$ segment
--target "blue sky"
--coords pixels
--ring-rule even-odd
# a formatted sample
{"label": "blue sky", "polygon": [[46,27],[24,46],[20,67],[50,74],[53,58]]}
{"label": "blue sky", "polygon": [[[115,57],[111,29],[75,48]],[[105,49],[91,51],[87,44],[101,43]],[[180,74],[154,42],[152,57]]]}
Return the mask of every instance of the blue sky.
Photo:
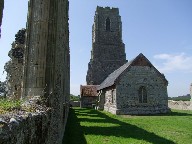
{"label": "blue sky", "polygon": [[[97,5],[105,7],[106,6],[115,7],[119,8],[120,14],[122,19],[123,37],[123,42],[125,43],[127,58],[129,60],[135,57],[140,53],[144,54],[160,72],[164,73],[169,82],[168,93],[170,97],[188,94],[189,92],[189,87],[192,82],[192,8],[192,0],[119,0],[121,1],[113,0],[70,0],[69,22],[70,26],[70,42],[71,64],[71,93],[78,95],[80,90],[79,89],[80,84],[86,84],[86,75],[90,58],[90,53],[92,45],[92,29],[93,19]],[[27,0],[16,0],[18,1],[5,0],[5,6],[2,27],[2,36],[0,40],[0,80],[4,80],[6,74],[2,75],[3,71],[4,63],[9,60],[7,54],[11,47],[11,43],[14,41],[14,36],[18,30],[25,27],[27,16]]]}

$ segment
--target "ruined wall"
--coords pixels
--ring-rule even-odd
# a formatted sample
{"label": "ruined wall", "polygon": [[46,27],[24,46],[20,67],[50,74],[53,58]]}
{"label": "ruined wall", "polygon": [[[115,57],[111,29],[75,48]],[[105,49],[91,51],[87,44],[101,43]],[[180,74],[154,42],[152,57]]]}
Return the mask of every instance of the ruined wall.
{"label": "ruined wall", "polygon": [[177,101],[169,100],[168,103],[168,107],[172,109],[183,110],[192,110],[192,102],[190,101]]}
{"label": "ruined wall", "polygon": [[87,107],[92,108],[93,104],[96,105],[96,101],[98,101],[98,97],[96,96],[81,96],[80,107],[83,108]]}
{"label": "ruined wall", "polygon": [[190,86],[190,90],[191,102],[192,100],[192,82]]}
{"label": "ruined wall", "polygon": [[68,114],[69,106],[69,94],[70,86],[69,82],[70,78],[70,67],[69,44],[69,38],[68,15],[68,6],[69,8],[68,0],[40,0],[30,0],[29,3],[28,17],[27,28],[27,36],[25,56],[24,73],[23,92],[22,94],[23,98],[33,96],[40,96],[44,98],[48,106],[51,107],[50,125],[48,129],[48,139],[47,143],[52,144],[61,144],[64,132]]}
{"label": "ruined wall", "polygon": [[98,110],[103,110],[104,109],[105,99],[105,91],[101,91],[103,92],[99,92],[98,97],[99,97],[98,100],[99,98],[98,103]]}
{"label": "ruined wall", "polygon": [[25,54],[24,69],[24,73],[23,94],[22,92],[23,97],[30,96],[42,95],[46,85],[45,82],[45,78],[46,60],[48,35],[49,9],[49,0],[41,0],[43,1],[35,0],[30,0],[28,3],[28,9],[27,30],[26,49]]}
{"label": "ruined wall", "polygon": [[[46,90],[47,96],[50,96],[49,101],[52,108],[51,118],[51,122],[48,136],[50,137],[49,143],[58,143],[58,144],[62,143],[62,139],[64,134],[68,113],[69,108],[70,84],[70,67],[69,44],[69,38],[68,15],[68,9],[69,5],[68,0],[54,0],[56,1],[51,1],[50,5],[50,9],[53,9],[53,12],[50,12],[51,15],[50,20],[51,20],[49,26],[52,30],[49,33],[49,41],[53,41],[50,44],[48,48],[48,52],[49,54],[53,52],[53,55],[51,60],[52,61],[47,61],[49,67],[50,62],[54,65],[51,69],[47,69],[50,75],[46,75],[46,81],[48,85],[48,90]],[[54,13],[58,14],[55,17]],[[53,19],[52,18],[56,18],[56,21]]]}
{"label": "ruined wall", "polygon": [[12,44],[12,47],[8,54],[11,59],[6,63],[4,67],[6,72],[7,72],[7,87],[8,91],[7,96],[10,98],[17,99],[21,98],[21,91],[23,75],[23,58],[24,54],[25,32],[26,30],[24,29],[20,29],[15,36],[15,40]]}
{"label": "ruined wall", "polygon": [[[36,104],[38,100],[37,98],[26,102],[22,104],[23,108],[21,108],[21,110],[14,111],[14,110],[9,113],[3,114],[1,115],[0,122],[0,143],[3,144],[40,144],[47,143],[49,138],[48,135],[48,128],[50,127],[50,123],[51,111],[50,109],[44,106]],[[24,107],[27,105],[29,107]],[[32,111],[34,112],[29,112]]]}
{"label": "ruined wall", "polygon": [[[126,62],[125,46],[123,42],[122,41],[122,27],[121,18],[119,14],[119,9],[117,8],[101,7],[97,7],[94,18],[94,23],[92,29],[92,44],[91,57],[90,61],[88,65],[88,69],[86,79],[88,85],[100,85],[107,76]],[[108,20],[108,25],[107,22],[107,18]]]}
{"label": "ruined wall", "polygon": [[0,39],[1,37],[1,28],[3,15],[4,4],[4,0],[1,0],[0,3]]}
{"label": "ruined wall", "polygon": [[105,97],[104,110],[110,112],[114,114],[116,114],[117,105],[116,98],[116,87],[112,87],[105,90]]}
{"label": "ruined wall", "polygon": [[70,106],[73,107],[80,107],[80,101],[70,101]]}

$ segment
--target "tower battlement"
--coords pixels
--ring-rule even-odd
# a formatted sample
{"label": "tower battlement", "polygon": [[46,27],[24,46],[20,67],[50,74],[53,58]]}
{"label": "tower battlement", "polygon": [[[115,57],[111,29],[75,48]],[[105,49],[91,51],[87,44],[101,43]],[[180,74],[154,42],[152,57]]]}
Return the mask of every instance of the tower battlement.
{"label": "tower battlement", "polygon": [[109,7],[103,7],[97,6],[96,11],[96,13],[105,13],[106,12],[115,13],[119,14],[119,9],[117,8],[111,7],[113,8]]}

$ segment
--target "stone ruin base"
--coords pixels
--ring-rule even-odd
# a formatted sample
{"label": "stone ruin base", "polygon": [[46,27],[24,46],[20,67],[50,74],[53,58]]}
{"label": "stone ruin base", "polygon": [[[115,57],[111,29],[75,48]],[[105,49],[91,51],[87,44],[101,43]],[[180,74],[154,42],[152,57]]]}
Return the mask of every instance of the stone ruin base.
{"label": "stone ruin base", "polygon": [[[51,108],[42,105],[36,104],[39,102],[37,97],[37,99],[33,97],[33,100],[26,101],[26,102],[22,104],[22,108],[17,110],[14,110],[5,114],[0,115],[0,144],[61,144],[62,142],[63,136],[62,134],[58,135],[55,134],[58,134],[58,128],[54,125],[53,124],[53,117],[58,115],[53,114],[54,110]],[[63,131],[64,131],[67,118],[68,110],[68,108],[66,107],[64,120],[66,120],[62,122],[62,127],[59,128]],[[52,131],[56,131],[55,133]],[[28,110],[25,109],[27,108]]]}
{"label": "stone ruin base", "polygon": [[192,110],[192,101],[177,101],[169,100],[168,103],[168,107],[172,109],[181,110]]}
{"label": "stone ruin base", "polygon": [[104,110],[109,112],[113,114],[120,115],[144,115],[157,114],[170,112],[170,109],[166,107],[160,107],[162,108],[156,107],[152,107],[148,108],[144,107],[134,107],[126,108],[118,109],[110,107],[111,108],[105,107],[104,106]]}

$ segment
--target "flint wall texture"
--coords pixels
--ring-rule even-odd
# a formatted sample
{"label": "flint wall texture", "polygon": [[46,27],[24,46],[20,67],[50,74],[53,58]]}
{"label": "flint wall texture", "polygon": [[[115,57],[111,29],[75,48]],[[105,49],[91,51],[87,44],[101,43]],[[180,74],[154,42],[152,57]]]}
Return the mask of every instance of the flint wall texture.
{"label": "flint wall texture", "polygon": [[15,40],[12,44],[12,47],[8,54],[8,55],[11,59],[6,63],[4,67],[6,72],[7,72],[7,78],[6,76],[7,81],[7,85],[8,91],[7,96],[14,99],[20,99],[21,97],[21,91],[23,76],[23,56],[25,45],[24,46],[25,40],[25,29],[22,29],[18,31],[18,32],[15,36]]}
{"label": "flint wall texture", "polygon": [[68,0],[30,0],[29,3],[27,30],[26,47],[24,63],[24,76],[23,89],[22,97],[37,96],[43,96],[47,101],[47,105],[51,108],[50,127],[49,125],[48,136],[49,138],[47,143],[52,144],[61,144],[64,132],[68,114],[69,106],[69,93],[70,85],[69,81],[70,77],[70,66],[69,43],[68,11],[69,5]]}
{"label": "flint wall texture", "polygon": [[[157,74],[153,67],[143,66],[133,66],[133,67],[123,75],[117,83],[116,87],[112,89],[108,89],[105,93],[105,97],[106,97],[105,101],[104,110],[108,111],[115,114],[149,114],[162,113],[166,113],[168,110],[168,100],[167,89],[167,85]],[[138,93],[139,89],[142,85],[146,87],[147,95],[147,103],[140,103],[139,101],[139,97]]]}
{"label": "flint wall texture", "polygon": [[39,144],[48,143],[49,139],[48,135],[48,131],[50,124],[51,111],[49,109],[48,111],[39,113],[29,113],[28,115],[24,115],[16,116],[13,118],[11,118],[9,122],[6,122],[1,119],[0,120],[0,144]]}
{"label": "flint wall texture", "polygon": [[169,108],[173,109],[182,110],[192,110],[192,101],[177,101],[169,100],[168,103]]}

